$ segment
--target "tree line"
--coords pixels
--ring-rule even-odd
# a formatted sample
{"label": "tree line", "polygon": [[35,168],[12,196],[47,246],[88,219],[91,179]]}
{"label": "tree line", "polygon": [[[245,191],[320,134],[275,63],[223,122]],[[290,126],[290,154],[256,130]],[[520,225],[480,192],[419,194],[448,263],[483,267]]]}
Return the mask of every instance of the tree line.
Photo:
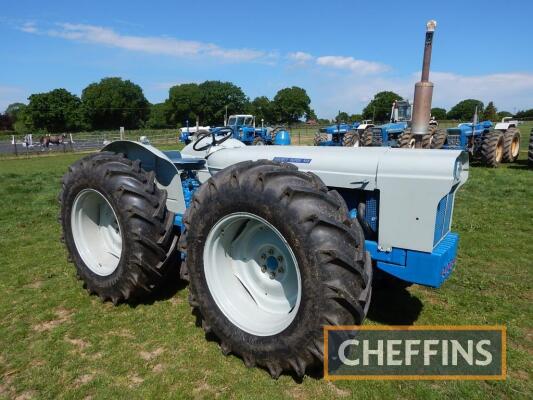
{"label": "tree line", "polygon": [[10,104],[0,118],[0,129],[11,129],[19,133],[34,132],[73,132],[85,130],[94,130],[117,129],[122,126],[127,129],[150,128],[174,128],[182,126],[188,121],[191,125],[195,125],[197,120],[204,125],[222,125],[226,114],[243,113],[251,113],[268,124],[281,123],[293,123],[303,119],[317,118],[310,106],[311,101],[305,90],[295,86],[279,90],[272,100],[262,96],[250,101],[241,88],[229,82],[213,81],[206,81],[200,84],[190,83],[176,85],[170,88],[168,98],[162,103],[150,104],[144,95],[140,85],[114,76],[89,85],[82,91],[81,98],[64,89],[57,89],[44,93],[32,94],[28,99],[28,104],[18,103]]}
{"label": "tree line", "polygon": [[[311,101],[305,89],[296,86],[280,89],[272,99],[262,96],[250,100],[241,88],[230,82],[212,81],[178,84],[169,89],[168,97],[164,102],[152,104],[146,99],[140,86],[128,80],[116,77],[109,77],[88,85],[79,97],[62,88],[30,95],[27,103],[12,103],[0,116],[0,130],[13,130],[18,133],[39,132],[74,132],[86,130],[113,130],[122,126],[127,129],[150,128],[177,128],[186,124],[195,125],[197,120],[203,125],[221,126],[226,114],[247,113],[255,115],[258,122],[263,120],[265,124],[293,124],[303,120],[321,123],[338,122],[353,122],[368,118],[377,122],[390,120],[391,104],[396,100],[402,100],[401,96],[391,91],[378,92],[360,114],[350,114],[341,110],[333,121],[318,118],[311,106]],[[477,107],[479,119],[497,120],[513,114],[506,111],[498,111],[492,100],[485,108],[483,101],[467,98],[448,110],[436,107],[431,110],[434,117],[439,120],[449,119],[467,121],[471,120]],[[518,112],[515,116],[519,118],[533,117],[533,109]]]}

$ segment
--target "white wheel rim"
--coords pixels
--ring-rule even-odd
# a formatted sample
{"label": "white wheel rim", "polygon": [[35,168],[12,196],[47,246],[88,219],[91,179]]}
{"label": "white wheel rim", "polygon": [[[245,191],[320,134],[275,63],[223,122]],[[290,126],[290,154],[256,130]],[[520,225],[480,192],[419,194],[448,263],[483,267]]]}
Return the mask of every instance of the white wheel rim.
{"label": "white wheel rim", "polygon": [[203,254],[205,275],[208,287],[215,302],[224,315],[241,330],[257,336],[269,336],[277,334],[289,326],[297,314],[301,298],[301,279],[297,261],[292,250],[287,242],[275,227],[262,218],[253,214],[240,212],[225,216],[214,225],[208,235]]}
{"label": "white wheel rim", "polygon": [[85,265],[94,273],[101,276],[107,276],[113,273],[118,266],[122,252],[122,240],[121,229],[115,213],[108,200],[99,192],[93,189],[84,189],[76,195],[71,214],[71,228],[76,248]]}

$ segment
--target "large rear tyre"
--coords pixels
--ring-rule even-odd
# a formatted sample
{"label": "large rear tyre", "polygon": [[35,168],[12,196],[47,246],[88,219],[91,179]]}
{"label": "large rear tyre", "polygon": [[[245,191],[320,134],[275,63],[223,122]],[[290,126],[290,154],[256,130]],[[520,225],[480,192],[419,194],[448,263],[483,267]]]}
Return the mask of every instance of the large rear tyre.
{"label": "large rear tyre", "polygon": [[238,163],[216,174],[200,187],[184,217],[185,232],[180,239],[180,246],[187,254],[184,275],[190,279],[190,302],[205,331],[214,333],[219,339],[223,354],[234,353],[242,358],[248,367],[260,366],[267,369],[275,379],[285,370],[302,377],[308,367],[321,365],[323,361],[323,326],[362,324],[370,304],[372,272],[370,257],[364,250],[364,235],[358,222],[349,219],[346,204],[337,191],[329,191],[316,175],[301,172],[293,165],[261,160]]}
{"label": "large rear tyre", "polygon": [[343,141],[342,145],[345,147],[360,147],[360,143],[359,132],[350,131],[345,134],[344,133]]}
{"label": "large rear tyre", "polygon": [[398,139],[398,147],[412,149],[416,147],[416,141],[415,136],[411,134],[410,130],[407,130],[401,134]]}
{"label": "large rear tyre", "polygon": [[441,149],[444,145],[446,143],[447,135],[447,131],[444,129],[442,129],[435,127],[435,130],[432,141],[431,146],[432,149]]}
{"label": "large rear tyre", "polygon": [[372,128],[369,127],[364,130],[361,136],[361,145],[365,147],[372,146],[373,140],[373,135]]}
{"label": "large rear tyre", "polygon": [[503,156],[502,162],[506,162],[511,163],[516,161],[519,155],[520,149],[520,132],[516,127],[511,127],[504,133]]}
{"label": "large rear tyre", "polygon": [[174,215],[166,209],[166,191],[158,189],[155,183],[154,174],[145,172],[138,161],[134,162],[114,153],[102,152],[85,157],[70,166],[62,181],[62,188],[59,196],[61,225],[70,260],[74,263],[79,277],[88,291],[101,297],[103,301],[110,300],[115,304],[122,301],[137,300],[153,291],[170,269],[177,266],[177,239],[173,227]]}
{"label": "large rear tyre", "polygon": [[501,131],[490,131],[484,135],[481,147],[481,159],[483,164],[489,167],[498,167],[502,161],[504,152],[504,137]]}
{"label": "large rear tyre", "polygon": [[314,146],[318,146],[322,143],[326,142],[328,140],[327,135],[328,134],[318,132],[318,133],[315,134],[314,141]]}

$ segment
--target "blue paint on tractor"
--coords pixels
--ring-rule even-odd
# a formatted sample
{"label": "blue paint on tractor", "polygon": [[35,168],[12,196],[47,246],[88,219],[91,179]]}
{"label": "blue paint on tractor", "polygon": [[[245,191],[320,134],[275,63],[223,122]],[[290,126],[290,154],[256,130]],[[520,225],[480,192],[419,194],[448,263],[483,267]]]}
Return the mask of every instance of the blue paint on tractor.
{"label": "blue paint on tractor", "polygon": [[278,267],[278,263],[277,259],[273,256],[269,256],[266,261],[266,265],[269,270],[272,271],[276,271]]}
{"label": "blue paint on tractor", "polygon": [[[459,238],[458,234],[450,232],[438,244],[431,253],[427,253],[409,250],[395,249],[390,253],[390,261],[381,261],[384,252],[379,251],[375,242],[366,241],[367,249],[370,252],[372,259],[376,261],[376,266],[382,270],[400,279],[410,282],[437,288],[447,279],[453,270],[456,262],[458,242]],[[402,259],[401,252],[405,252],[405,261],[401,263]]]}
{"label": "blue paint on tractor", "polygon": [[297,158],[279,157],[275,157],[274,156],[273,161],[277,162],[290,163],[308,164],[313,160],[311,159]]}
{"label": "blue paint on tractor", "polygon": [[285,130],[281,130],[276,133],[274,141],[274,145],[290,145],[291,143],[291,138],[289,132]]}

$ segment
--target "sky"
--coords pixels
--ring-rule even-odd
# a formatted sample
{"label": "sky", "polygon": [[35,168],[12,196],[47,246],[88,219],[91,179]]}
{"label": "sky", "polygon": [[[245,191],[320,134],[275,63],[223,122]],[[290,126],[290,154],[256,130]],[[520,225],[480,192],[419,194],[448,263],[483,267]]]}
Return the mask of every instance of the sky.
{"label": "sky", "polygon": [[437,21],[430,78],[435,84],[433,106],[448,109],[462,99],[476,98],[485,102],[494,101],[499,110],[516,111],[533,107],[533,0],[499,2],[470,0],[424,1],[338,1],[252,1],[93,0],[89,2],[74,1],[2,0],[0,12],[0,33],[2,48],[0,67],[0,112],[12,102],[26,102],[29,94],[64,88],[78,95],[89,84],[109,76],[118,76],[139,84],[150,102],[162,102],[168,97],[168,89],[175,84],[213,80],[231,81],[243,89],[250,98],[264,95],[272,98],[279,89],[298,85],[307,90],[318,117],[331,118],[340,110],[357,114],[379,90],[392,90],[412,100],[414,84],[420,77],[425,27],[429,18]]}

